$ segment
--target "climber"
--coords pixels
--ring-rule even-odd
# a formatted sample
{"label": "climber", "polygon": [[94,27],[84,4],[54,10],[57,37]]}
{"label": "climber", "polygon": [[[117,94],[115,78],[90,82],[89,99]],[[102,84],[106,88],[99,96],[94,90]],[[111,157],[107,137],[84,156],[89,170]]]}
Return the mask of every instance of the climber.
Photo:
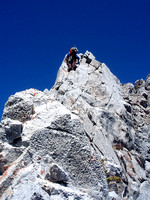
{"label": "climber", "polygon": [[70,52],[66,55],[65,59],[67,63],[68,67],[68,72],[71,72],[69,71],[74,70],[75,71],[77,67],[76,64],[77,62],[79,65],[79,56],[76,54],[78,50],[76,47],[72,47],[70,50]]}

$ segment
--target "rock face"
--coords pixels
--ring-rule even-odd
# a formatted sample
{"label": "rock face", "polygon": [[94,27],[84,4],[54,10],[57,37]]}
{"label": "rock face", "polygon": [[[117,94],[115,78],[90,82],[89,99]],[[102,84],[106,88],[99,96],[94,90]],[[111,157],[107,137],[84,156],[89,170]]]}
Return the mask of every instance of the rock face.
{"label": "rock face", "polygon": [[112,199],[146,200],[150,199],[150,75],[148,75],[145,81],[141,79],[135,82],[135,85],[129,83],[123,85],[110,71],[104,63],[98,62],[92,54],[87,51],[84,55],[80,54],[80,63],[75,71],[68,72],[66,63],[63,61],[58,73],[56,81],[53,87],[50,91],[46,89],[42,92],[34,89],[19,92],[9,98],[5,106],[0,128],[0,196],[2,200],[74,200],[103,200]]}

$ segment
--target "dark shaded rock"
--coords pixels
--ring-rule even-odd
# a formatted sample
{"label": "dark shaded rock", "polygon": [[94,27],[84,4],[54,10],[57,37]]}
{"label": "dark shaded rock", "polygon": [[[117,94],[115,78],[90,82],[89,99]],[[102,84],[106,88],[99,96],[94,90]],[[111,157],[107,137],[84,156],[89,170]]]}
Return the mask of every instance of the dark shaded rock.
{"label": "dark shaded rock", "polygon": [[55,164],[51,166],[49,172],[50,173],[46,175],[46,179],[50,180],[50,181],[64,185],[66,185],[68,180],[68,178],[66,174],[58,165]]}
{"label": "dark shaded rock", "polygon": [[150,74],[149,74],[146,79],[145,84],[145,88],[146,90],[150,90]]}
{"label": "dark shaded rock", "polygon": [[9,149],[9,150],[7,153],[6,152],[4,157],[1,153],[0,156],[0,170],[2,174],[5,172],[5,171],[12,163],[14,161],[22,154],[23,150],[24,149],[18,148],[11,148],[13,149]]}
{"label": "dark shaded rock", "polygon": [[145,80],[141,79],[136,81],[134,86],[135,90],[138,90],[144,83],[144,81]]}
{"label": "dark shaded rock", "polygon": [[[5,130],[5,128],[1,126],[0,129],[0,140],[4,142],[7,141]],[[0,123],[0,125],[1,125],[1,124]]]}
{"label": "dark shaded rock", "polygon": [[44,197],[41,195],[37,193],[34,193],[31,198],[31,200],[44,200]]}
{"label": "dark shaded rock", "polygon": [[132,110],[130,105],[128,104],[124,104],[124,106],[129,113],[131,113]]}
{"label": "dark shaded rock", "polygon": [[140,105],[141,105],[145,108],[147,108],[148,104],[147,106],[147,101],[146,100],[142,100],[141,102],[140,100]]}
{"label": "dark shaded rock", "polygon": [[147,100],[148,99],[148,95],[145,93],[143,93],[144,98]]}
{"label": "dark shaded rock", "polygon": [[81,130],[81,124],[79,120],[78,119],[72,120],[71,119],[71,115],[69,114],[67,114],[57,119],[56,121],[52,122],[51,126],[47,127],[50,129],[53,129],[59,131],[61,131],[77,135],[77,134],[81,135],[83,130],[82,128]]}
{"label": "dark shaded rock", "polygon": [[13,143],[16,139],[20,139],[21,138],[21,134],[23,129],[23,126],[21,122],[17,121],[14,121],[10,123],[9,126],[5,126],[5,130],[6,138],[8,139],[9,143]]}
{"label": "dark shaded rock", "polygon": [[33,104],[30,102],[25,101],[23,98],[13,95],[8,99],[8,100],[5,105],[4,112],[2,118],[3,121],[4,119],[9,118],[14,120],[18,120],[22,122],[30,119],[31,114],[33,114],[34,113]]}

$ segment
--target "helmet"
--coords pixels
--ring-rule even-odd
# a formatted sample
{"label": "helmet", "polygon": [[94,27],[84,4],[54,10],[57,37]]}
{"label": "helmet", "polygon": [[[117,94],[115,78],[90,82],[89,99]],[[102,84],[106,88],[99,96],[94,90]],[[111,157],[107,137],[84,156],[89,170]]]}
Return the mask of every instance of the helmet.
{"label": "helmet", "polygon": [[70,50],[70,53],[75,52],[79,51],[78,50],[76,47],[72,47]]}

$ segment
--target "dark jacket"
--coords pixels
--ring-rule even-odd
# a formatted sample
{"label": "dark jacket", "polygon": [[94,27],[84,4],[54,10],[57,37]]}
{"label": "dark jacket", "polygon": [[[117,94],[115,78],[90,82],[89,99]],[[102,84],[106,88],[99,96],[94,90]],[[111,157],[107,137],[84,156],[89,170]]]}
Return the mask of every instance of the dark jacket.
{"label": "dark jacket", "polygon": [[79,62],[79,57],[76,53],[72,53],[68,52],[68,54],[66,56],[66,61],[70,63],[74,62],[72,61],[75,60],[77,59]]}

